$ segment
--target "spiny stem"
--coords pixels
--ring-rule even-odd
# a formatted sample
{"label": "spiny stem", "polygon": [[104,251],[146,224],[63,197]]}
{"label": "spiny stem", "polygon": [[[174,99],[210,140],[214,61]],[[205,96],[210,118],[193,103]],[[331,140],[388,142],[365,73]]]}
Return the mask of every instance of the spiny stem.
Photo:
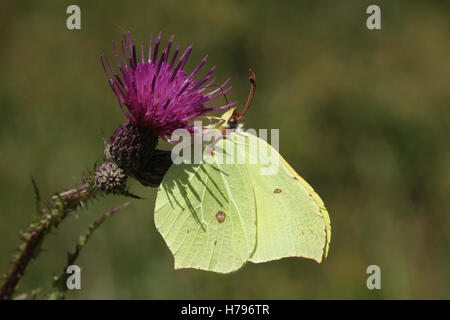
{"label": "spiny stem", "polygon": [[100,218],[96,220],[90,225],[88,230],[84,236],[80,236],[75,249],[75,252],[69,256],[68,262],[68,266],[74,263],[78,257],[81,251],[85,246],[92,235],[94,231],[96,231],[104,222],[108,218],[120,210],[128,206],[131,202],[127,202],[123,204],[113,208],[104,213]]}
{"label": "spiny stem", "polygon": [[85,246],[95,230],[97,230],[104,222],[108,218],[120,210],[128,206],[131,203],[127,202],[110,210],[104,213],[100,218],[96,220],[90,225],[88,230],[85,235],[81,235],[76,244],[75,249],[73,253],[68,252],[68,257],[66,266],[63,271],[59,276],[54,278],[53,287],[54,287],[54,291],[47,295],[47,298],[52,300],[55,299],[64,299],[67,288],[66,282],[68,277],[67,273],[65,272],[69,266],[74,264],[79,255],[81,251]]}
{"label": "spiny stem", "polygon": [[41,289],[37,288],[39,289],[35,289],[30,292],[22,294],[19,295],[14,298],[14,300],[32,300],[36,299],[37,295],[40,293]]}
{"label": "spiny stem", "polygon": [[35,200],[36,210],[38,213],[41,209],[40,207],[41,201],[41,197],[39,189],[36,182],[32,176],[31,175],[31,180],[35,196]]}
{"label": "spiny stem", "polygon": [[14,256],[10,270],[3,276],[0,287],[0,300],[10,299],[19,281],[23,275],[29,263],[37,254],[41,243],[44,238],[53,228],[57,227],[70,212],[75,210],[83,203],[93,198],[101,192],[91,180],[82,186],[71,190],[60,193],[52,197],[49,205],[40,211],[40,215],[29,225],[28,229],[22,236],[22,241],[18,248],[18,253]]}

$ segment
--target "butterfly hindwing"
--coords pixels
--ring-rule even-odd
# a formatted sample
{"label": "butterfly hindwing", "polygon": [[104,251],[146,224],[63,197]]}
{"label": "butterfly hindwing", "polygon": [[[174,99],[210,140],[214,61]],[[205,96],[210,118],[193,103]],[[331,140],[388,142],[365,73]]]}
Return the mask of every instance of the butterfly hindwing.
{"label": "butterfly hindwing", "polygon": [[[294,171],[274,148],[258,137],[247,133],[240,132],[232,134],[232,139],[241,144],[244,143],[246,148],[241,148],[241,152],[246,152],[247,168],[252,180],[256,199],[257,213],[257,243],[255,251],[249,261],[256,263],[279,259],[285,257],[298,257],[309,258],[321,262],[323,256],[327,253],[331,229],[328,214],[322,201],[309,184]],[[250,155],[258,157],[256,161],[249,159]]]}

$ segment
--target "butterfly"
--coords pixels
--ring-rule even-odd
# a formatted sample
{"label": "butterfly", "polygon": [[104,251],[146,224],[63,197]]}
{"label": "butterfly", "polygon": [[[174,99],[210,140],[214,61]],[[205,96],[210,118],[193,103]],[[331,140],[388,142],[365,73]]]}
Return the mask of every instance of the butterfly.
{"label": "butterfly", "polygon": [[[166,174],[158,191],[154,217],[156,227],[164,239],[175,259],[175,269],[184,268],[193,268],[222,273],[228,273],[240,269],[246,262],[261,263],[288,257],[298,257],[312,259],[320,263],[328,253],[331,236],[331,226],[328,212],[322,200],[314,190],[288,163],[273,147],[264,140],[244,130],[240,122],[251,104],[256,87],[254,73],[250,70],[251,92],[242,113],[233,108],[225,112],[221,117],[213,118],[216,122],[209,125],[207,129],[220,131],[224,135],[212,143],[213,152],[206,163],[173,165]],[[230,163],[223,160],[231,155],[241,160]]]}

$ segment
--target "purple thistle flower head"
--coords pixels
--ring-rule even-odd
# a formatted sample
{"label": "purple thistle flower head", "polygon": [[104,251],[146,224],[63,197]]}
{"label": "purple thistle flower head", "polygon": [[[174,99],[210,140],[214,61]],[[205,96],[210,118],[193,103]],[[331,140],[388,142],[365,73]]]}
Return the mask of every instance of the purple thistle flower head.
{"label": "purple thistle flower head", "polygon": [[171,37],[166,48],[158,58],[161,34],[159,33],[152,52],[153,43],[151,34],[149,43],[148,58],[145,57],[143,45],[140,49],[142,58],[138,59],[135,44],[129,33],[124,35],[121,42],[122,54],[122,59],[120,59],[113,41],[114,53],[120,74],[115,71],[104,54],[101,58],[103,67],[109,79],[110,84],[119,101],[120,107],[132,125],[149,129],[155,134],[160,136],[167,141],[175,129],[185,128],[193,132],[193,127],[187,120],[201,116],[209,112],[224,109],[234,105],[238,102],[233,102],[214,108],[207,108],[206,106],[229,91],[231,86],[225,88],[229,81],[228,79],[214,90],[207,92],[209,87],[213,85],[215,77],[210,80],[211,75],[214,70],[215,66],[210,69],[199,81],[194,78],[204,64],[208,56],[206,55],[197,67],[189,74],[183,69],[192,50],[192,45],[187,48],[176,62],[180,47],[179,42],[170,60],[169,58],[174,36]]}

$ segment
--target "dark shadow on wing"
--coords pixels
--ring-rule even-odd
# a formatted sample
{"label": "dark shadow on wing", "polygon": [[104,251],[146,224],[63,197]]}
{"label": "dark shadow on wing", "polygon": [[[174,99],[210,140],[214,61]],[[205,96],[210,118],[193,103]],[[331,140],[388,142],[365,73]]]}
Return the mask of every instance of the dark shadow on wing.
{"label": "dark shadow on wing", "polygon": [[[205,188],[206,190],[220,207],[224,207],[224,203],[228,203],[229,199],[225,195],[216,182],[212,178],[204,166],[220,171],[220,169],[208,164],[198,164],[194,165],[188,164],[179,164],[176,176],[173,174],[167,177],[163,180],[162,185],[166,193],[167,197],[173,208],[174,208],[173,203],[176,203],[179,208],[185,209],[183,203],[177,198],[177,194],[181,195],[186,205],[193,217],[200,225],[204,231],[206,231],[197,213],[198,207],[198,204],[196,209],[195,205],[189,197],[188,193],[192,198],[192,194],[199,205],[201,201],[201,194]],[[193,181],[201,183],[199,187],[194,187],[192,183]],[[215,190],[213,190],[207,185],[208,181],[211,181]],[[218,192],[225,201],[221,201],[217,196]],[[207,179],[201,177],[204,173]],[[198,172],[201,171],[202,175]],[[226,174],[223,171],[222,174]]]}

